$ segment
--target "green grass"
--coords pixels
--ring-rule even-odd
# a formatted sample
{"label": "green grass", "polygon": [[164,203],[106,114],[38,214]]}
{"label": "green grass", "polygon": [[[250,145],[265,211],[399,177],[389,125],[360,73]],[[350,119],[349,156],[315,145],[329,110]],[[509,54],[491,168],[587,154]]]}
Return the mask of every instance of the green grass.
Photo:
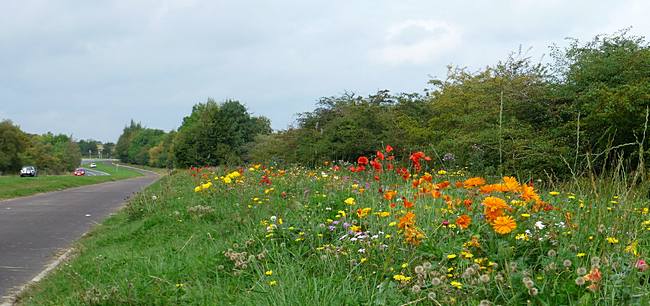
{"label": "green grass", "polygon": [[[647,200],[641,195],[624,195],[609,182],[603,182],[598,195],[574,194],[565,189],[558,196],[539,191],[543,199],[556,209],[533,211],[530,206],[511,204],[514,210],[508,211],[517,221],[517,227],[511,234],[499,235],[482,218],[480,202],[485,196],[470,189],[449,187],[441,192],[453,199],[473,198],[475,209],[467,211],[462,204],[452,210],[442,198],[423,197],[416,200],[415,207],[404,209],[400,200],[394,209],[377,191],[378,187],[395,189],[410,200],[413,195],[412,183],[392,174],[383,176],[381,186],[368,174],[328,173],[298,168],[283,172],[271,171],[272,185],[262,184],[262,171],[246,172],[242,182],[224,183],[223,172],[191,174],[185,171],[164,177],[135,198],[122,210],[77,243],[75,257],[22,296],[21,304],[32,305],[361,305],[439,304],[478,305],[482,299],[503,305],[531,304],[536,305],[646,305],[650,302],[648,272],[640,272],[633,266],[637,259],[648,258],[650,247],[650,218]],[[417,214],[415,225],[427,235],[416,245],[406,242],[404,233],[388,223],[400,221],[406,209]],[[594,257],[603,276],[594,293],[575,283],[580,269],[593,270]],[[378,237],[352,241],[341,226],[344,221],[361,226],[362,230]],[[474,222],[465,230],[441,226],[446,219],[452,224],[460,213],[471,215]],[[453,182],[463,178],[446,175],[434,175],[434,182],[449,180]],[[214,181],[205,191],[193,192],[194,188],[207,179]],[[529,276],[538,295],[531,294],[524,281]],[[499,198],[516,199],[516,193],[494,193]],[[371,207],[372,213],[360,218],[357,209]],[[532,230],[528,240],[515,239],[527,229]],[[478,237],[479,247],[465,245],[474,236]],[[636,255],[625,249],[634,242],[638,242]],[[545,223],[545,230],[535,230],[536,220]],[[412,277],[409,281],[395,281],[394,275]],[[380,211],[391,212],[386,218],[371,214]],[[350,196],[357,202],[352,206],[343,203]],[[451,280],[462,283],[462,289],[452,287]],[[487,283],[478,282],[479,275],[487,275]],[[619,243],[608,243],[608,237],[618,238]],[[332,232],[327,227],[341,221]],[[475,268],[474,274],[464,276],[470,268]],[[470,252],[474,257],[465,258],[462,252]],[[487,260],[474,266],[479,257]],[[434,279],[442,280],[440,285],[433,285]],[[563,267],[567,259],[572,265]]]}
{"label": "green grass", "polygon": [[93,184],[130,178],[141,176],[142,174],[131,169],[117,167],[100,163],[98,163],[96,169],[111,174],[110,176],[82,176],[78,177],[71,174],[61,175],[52,175],[32,177],[6,176],[0,176],[0,199],[6,199],[31,195],[38,193],[53,191]]}

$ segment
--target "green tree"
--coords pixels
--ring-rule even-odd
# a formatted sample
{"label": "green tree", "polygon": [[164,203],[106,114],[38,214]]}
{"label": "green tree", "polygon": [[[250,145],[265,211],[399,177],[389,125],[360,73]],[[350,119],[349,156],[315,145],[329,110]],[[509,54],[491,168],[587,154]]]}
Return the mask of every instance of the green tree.
{"label": "green tree", "polygon": [[173,149],[174,161],[177,166],[185,167],[195,165],[207,165],[236,164],[242,162],[246,152],[247,144],[252,141],[257,134],[263,134],[271,131],[268,119],[261,117],[251,117],[246,108],[239,101],[229,100],[219,104],[212,99],[208,99],[207,103],[200,103],[194,106],[191,114],[183,119],[183,123],[179,129],[173,143]]}
{"label": "green tree", "polygon": [[16,171],[20,169],[22,165],[22,162],[20,156],[26,149],[28,141],[26,135],[21,131],[19,127],[8,120],[4,120],[0,122],[0,173],[6,173]]}

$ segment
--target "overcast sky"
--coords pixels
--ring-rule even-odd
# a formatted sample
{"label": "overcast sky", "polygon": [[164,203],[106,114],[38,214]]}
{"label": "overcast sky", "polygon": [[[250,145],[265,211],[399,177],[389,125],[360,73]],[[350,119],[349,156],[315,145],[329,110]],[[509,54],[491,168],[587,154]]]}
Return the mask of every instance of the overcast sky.
{"label": "overcast sky", "polygon": [[0,119],[9,118],[30,133],[52,132],[70,134],[77,139],[90,138],[114,142],[131,118],[147,126],[167,130],[177,128],[192,106],[211,97],[219,101],[230,98],[242,101],[252,114],[270,117],[274,129],[284,129],[295,120],[295,113],[312,110],[319,97],[337,95],[349,90],[364,95],[384,88],[396,92],[421,92],[430,77],[444,78],[448,64],[477,69],[497,62],[522,46],[536,59],[541,59],[553,42],[564,46],[566,36],[587,40],[600,33],[610,33],[631,26],[633,35],[650,35],[650,1],[556,1],[552,0],[416,1],[315,1],[297,0],[293,1],[141,0],[110,1],[2,0],[0,4]]}

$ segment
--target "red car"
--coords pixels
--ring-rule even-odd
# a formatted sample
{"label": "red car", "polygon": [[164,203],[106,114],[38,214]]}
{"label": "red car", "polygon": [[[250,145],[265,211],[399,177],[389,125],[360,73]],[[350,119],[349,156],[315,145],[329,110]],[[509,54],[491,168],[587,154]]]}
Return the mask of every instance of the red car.
{"label": "red car", "polygon": [[72,173],[76,176],[84,176],[85,174],[85,169],[81,168],[78,168]]}

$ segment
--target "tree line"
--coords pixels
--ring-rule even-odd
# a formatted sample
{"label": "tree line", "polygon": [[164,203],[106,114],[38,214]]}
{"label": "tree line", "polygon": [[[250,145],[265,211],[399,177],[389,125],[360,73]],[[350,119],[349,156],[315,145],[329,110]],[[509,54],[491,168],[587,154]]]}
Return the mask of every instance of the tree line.
{"label": "tree line", "polygon": [[253,161],[268,161],[279,163],[319,164],[326,160],[354,161],[359,155],[371,156],[376,149],[389,144],[405,153],[417,150],[426,150],[435,156],[434,161],[445,168],[466,167],[476,172],[567,176],[581,169],[602,170],[620,163],[631,169],[644,168],[648,117],[650,102],[650,48],[644,37],[630,36],[626,30],[610,35],[601,35],[588,42],[572,40],[566,48],[550,47],[551,61],[535,62],[522,51],[513,53],[505,60],[475,71],[460,67],[449,67],[446,78],[428,80],[429,88],[422,93],[393,94],[385,90],[366,96],[349,93],[320,99],[315,110],[300,114],[295,125],[285,130],[272,132],[267,118],[250,116],[243,105],[233,100],[220,104],[212,100],[194,107],[190,116],[184,118],[180,129],[169,133],[144,128],[132,122],[124,131],[116,147],[119,157],[124,161],[161,166],[215,165]]}
{"label": "tree line", "polygon": [[0,122],[0,174],[14,174],[18,172],[22,166],[29,165],[36,166],[40,173],[51,174],[59,174],[73,170],[78,167],[81,161],[81,152],[77,143],[69,136],[61,134],[54,134],[49,132],[41,135],[25,133],[19,127],[9,120],[4,120]]}
{"label": "tree line", "polygon": [[147,128],[132,120],[129,125],[125,127],[115,146],[115,155],[123,162],[160,167],[188,167],[198,165],[203,165],[239,164],[248,160],[245,157],[248,146],[254,139],[255,135],[271,133],[270,120],[264,117],[252,116],[240,101],[230,100],[218,104],[214,99],[209,99],[204,103],[200,103],[194,106],[190,115],[185,117],[177,131],[164,132],[158,129]]}

